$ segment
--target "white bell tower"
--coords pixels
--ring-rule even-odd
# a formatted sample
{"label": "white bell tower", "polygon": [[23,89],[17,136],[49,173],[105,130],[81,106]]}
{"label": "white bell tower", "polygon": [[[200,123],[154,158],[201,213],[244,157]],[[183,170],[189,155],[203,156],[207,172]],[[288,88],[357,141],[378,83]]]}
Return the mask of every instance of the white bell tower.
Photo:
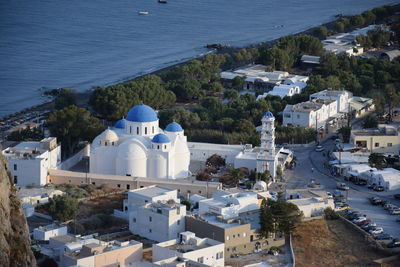
{"label": "white bell tower", "polygon": [[275,125],[274,127],[275,118],[272,113],[269,111],[264,114],[262,118],[261,137],[261,143],[260,150],[257,156],[257,171],[262,173],[266,170],[270,171],[272,177],[275,178],[276,174],[276,163],[275,140]]}

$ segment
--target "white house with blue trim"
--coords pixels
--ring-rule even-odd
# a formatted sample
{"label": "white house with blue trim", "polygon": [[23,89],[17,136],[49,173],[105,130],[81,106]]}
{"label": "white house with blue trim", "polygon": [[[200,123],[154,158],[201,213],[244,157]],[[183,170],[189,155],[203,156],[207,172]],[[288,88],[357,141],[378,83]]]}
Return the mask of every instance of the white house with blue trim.
{"label": "white house with blue trim", "polygon": [[90,173],[123,175],[137,177],[144,177],[168,179],[184,178],[189,176],[190,153],[187,143],[187,139],[181,126],[175,122],[170,123],[163,131],[159,126],[159,121],[156,113],[151,107],[141,104],[132,108],[128,113],[125,119],[119,120],[112,129],[107,129],[95,138],[91,146],[90,161]]}

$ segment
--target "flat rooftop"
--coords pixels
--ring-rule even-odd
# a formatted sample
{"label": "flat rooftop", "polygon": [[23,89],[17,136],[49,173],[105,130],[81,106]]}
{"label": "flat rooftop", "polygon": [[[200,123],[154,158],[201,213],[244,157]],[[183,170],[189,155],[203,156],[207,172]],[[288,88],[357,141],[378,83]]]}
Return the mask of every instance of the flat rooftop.
{"label": "flat rooftop", "polygon": [[162,195],[168,192],[175,191],[177,191],[169,188],[163,187],[156,185],[152,185],[154,186],[150,186],[137,189],[133,190],[131,190],[127,193],[132,193],[140,195],[145,197],[150,198]]}
{"label": "flat rooftop", "polygon": [[382,128],[367,129],[357,130],[352,130],[351,133],[356,136],[397,136],[398,134],[397,130],[395,128],[389,127],[391,128],[384,127]]}
{"label": "flat rooftop", "polygon": [[39,230],[46,231],[53,230],[65,227],[67,226],[59,224],[56,223],[52,223],[54,224],[50,224],[45,226],[41,226],[35,229],[35,230]]}
{"label": "flat rooftop", "polygon": [[307,101],[305,102],[300,103],[293,105],[291,105],[291,111],[293,112],[297,112],[310,113],[308,112],[319,110],[322,106],[324,104],[311,101]]}

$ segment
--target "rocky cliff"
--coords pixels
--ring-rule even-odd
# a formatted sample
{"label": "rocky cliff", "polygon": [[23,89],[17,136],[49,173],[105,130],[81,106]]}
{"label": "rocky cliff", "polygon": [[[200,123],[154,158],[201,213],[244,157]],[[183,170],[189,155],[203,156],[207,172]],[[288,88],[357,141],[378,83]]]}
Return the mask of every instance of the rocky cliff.
{"label": "rocky cliff", "polygon": [[22,210],[21,204],[17,195],[17,190],[13,185],[11,181],[11,176],[7,170],[7,166],[4,157],[0,154],[0,266],[8,267],[7,266],[13,267],[36,266],[36,261],[30,247],[30,240],[26,220]]}

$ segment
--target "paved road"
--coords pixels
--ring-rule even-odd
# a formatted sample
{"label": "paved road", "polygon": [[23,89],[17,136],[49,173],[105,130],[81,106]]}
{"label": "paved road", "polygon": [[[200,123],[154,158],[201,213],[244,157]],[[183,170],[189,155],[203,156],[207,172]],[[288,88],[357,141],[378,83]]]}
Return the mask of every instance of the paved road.
{"label": "paved road", "polygon": [[[293,170],[288,170],[285,172],[286,184],[282,185],[282,188],[292,189],[307,188],[307,185],[311,179],[313,179],[321,184],[321,188],[325,188],[327,191],[332,192],[336,189],[336,184],[338,181],[345,182],[342,178],[333,177],[329,174],[329,170],[324,167],[324,163],[327,163],[328,159],[322,152],[315,152],[313,147],[309,148],[296,148],[294,151],[298,164]],[[389,213],[380,206],[374,206],[369,203],[368,198],[374,196],[378,196],[384,200],[388,200],[392,203],[400,206],[400,200],[393,199],[393,194],[398,192],[376,192],[369,189],[364,186],[358,186],[351,183],[347,182],[350,188],[348,192],[348,204],[353,208],[358,210],[367,215],[367,217],[376,222],[379,226],[383,227],[385,231],[395,237],[400,237],[400,224],[394,220],[400,216],[389,215]],[[327,155],[326,151],[333,150],[334,145],[332,140],[328,140],[322,144],[325,149],[324,154]]]}

